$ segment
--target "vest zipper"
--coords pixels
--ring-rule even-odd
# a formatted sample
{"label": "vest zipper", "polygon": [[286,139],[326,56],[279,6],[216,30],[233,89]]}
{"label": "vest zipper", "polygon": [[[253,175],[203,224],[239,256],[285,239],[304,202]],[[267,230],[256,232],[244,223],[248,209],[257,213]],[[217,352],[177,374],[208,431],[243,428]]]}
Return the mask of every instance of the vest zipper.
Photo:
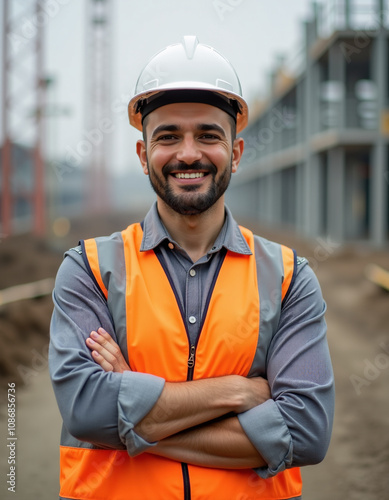
{"label": "vest zipper", "polygon": [[195,355],[196,347],[195,345],[191,345],[190,348],[190,354],[188,360],[188,367],[187,380],[193,380],[193,374],[195,362]]}
{"label": "vest zipper", "polygon": [[[191,500],[191,491],[189,474],[188,467],[188,463],[181,463],[182,469],[184,489],[184,500]],[[190,352],[187,363],[188,367],[187,376],[187,380],[189,381],[193,380],[193,376],[195,361],[196,346],[190,343]],[[189,340],[189,335],[188,338]]]}
{"label": "vest zipper", "polygon": [[188,469],[188,465],[185,463],[181,463],[182,469],[184,488],[184,500],[191,500],[191,493],[189,475]]}

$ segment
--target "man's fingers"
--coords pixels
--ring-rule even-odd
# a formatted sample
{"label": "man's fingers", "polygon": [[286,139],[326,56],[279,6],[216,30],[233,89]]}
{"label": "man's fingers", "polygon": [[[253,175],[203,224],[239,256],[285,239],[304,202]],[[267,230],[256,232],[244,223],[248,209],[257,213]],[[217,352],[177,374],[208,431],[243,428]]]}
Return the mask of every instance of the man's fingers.
{"label": "man's fingers", "polygon": [[113,339],[108,332],[106,332],[101,326],[98,330],[98,334],[102,335],[101,336],[106,342],[105,344],[103,340],[101,344],[102,345],[107,348],[107,349],[114,357],[117,361],[125,361],[123,355],[119,346]]}
{"label": "man's fingers", "polygon": [[108,348],[106,343],[103,345],[101,341],[93,340],[92,338],[88,338],[87,340],[87,344],[90,349],[96,352],[99,356],[103,358],[112,365],[114,365],[117,361],[117,360],[114,354],[112,354]]}
{"label": "man's fingers", "polygon": [[92,331],[90,336],[94,342],[98,344],[102,348],[100,349],[95,347],[101,355],[107,359],[111,364],[115,364],[121,359],[122,355],[121,351],[119,347],[109,334],[101,328],[97,331]]}
{"label": "man's fingers", "polygon": [[116,343],[112,338],[104,329],[100,328],[99,328],[97,332],[96,331],[92,331],[90,336],[91,336],[93,340],[103,347],[110,353],[117,357],[118,354],[118,350],[120,351],[117,344]]}
{"label": "man's fingers", "polygon": [[89,338],[85,342],[94,355],[95,361],[106,371],[122,372],[130,370],[130,369],[117,343],[112,338],[109,333],[102,328],[100,328],[96,331],[92,331]]}
{"label": "man's fingers", "polygon": [[113,371],[113,366],[96,351],[92,351],[92,355],[95,361],[107,372],[109,371]]}

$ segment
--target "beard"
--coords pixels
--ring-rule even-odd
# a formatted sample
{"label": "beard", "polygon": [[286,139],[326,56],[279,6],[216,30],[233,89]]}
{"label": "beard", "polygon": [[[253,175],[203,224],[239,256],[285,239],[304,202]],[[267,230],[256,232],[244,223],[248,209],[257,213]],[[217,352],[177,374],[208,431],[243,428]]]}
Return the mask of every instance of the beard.
{"label": "beard", "polygon": [[[148,163],[149,178],[151,186],[157,195],[174,211],[182,215],[198,215],[210,209],[220,198],[225,192],[229,185],[231,179],[232,165],[232,157],[230,162],[217,178],[217,168],[211,163],[194,162],[192,165],[184,165],[176,162],[165,165],[162,169],[162,175],[157,175]],[[170,173],[179,170],[183,172],[186,170],[207,172],[207,176],[211,176],[211,184],[205,193],[198,193],[198,185],[194,184],[180,186],[181,193],[174,192],[170,183]]]}

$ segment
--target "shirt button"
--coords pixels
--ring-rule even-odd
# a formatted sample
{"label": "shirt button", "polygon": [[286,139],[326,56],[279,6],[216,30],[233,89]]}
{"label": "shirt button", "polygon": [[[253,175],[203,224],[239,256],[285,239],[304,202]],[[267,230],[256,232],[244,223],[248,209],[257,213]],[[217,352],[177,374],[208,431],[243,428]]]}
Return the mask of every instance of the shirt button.
{"label": "shirt button", "polygon": [[169,249],[173,250],[174,248],[174,244],[170,242],[168,244]]}
{"label": "shirt button", "polygon": [[189,272],[190,276],[194,277],[196,275],[196,271],[193,269],[192,268]]}
{"label": "shirt button", "polygon": [[194,316],[190,316],[189,318],[189,322],[192,324],[196,323],[196,318]]}

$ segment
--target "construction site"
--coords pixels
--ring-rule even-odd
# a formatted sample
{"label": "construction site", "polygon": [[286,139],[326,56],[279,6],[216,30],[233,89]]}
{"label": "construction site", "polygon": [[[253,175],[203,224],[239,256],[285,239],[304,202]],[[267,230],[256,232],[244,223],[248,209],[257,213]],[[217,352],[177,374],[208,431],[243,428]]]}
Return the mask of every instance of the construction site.
{"label": "construction site", "polygon": [[[389,0],[325,0],[312,3],[309,16],[298,26],[304,41],[298,53],[278,57],[271,72],[269,92],[253,100],[248,127],[241,134],[245,141],[245,151],[240,168],[228,190],[225,200],[238,222],[263,237],[294,248],[299,256],[305,257],[318,277],[327,306],[327,335],[335,377],[336,398],[334,427],[329,451],[321,464],[303,468],[303,500],[387,500],[389,495]],[[130,173],[113,177],[109,167],[114,148],[115,110],[126,97],[115,95],[110,70],[118,37],[113,25],[114,0],[84,0],[84,52],[88,65],[84,69],[82,96],[84,129],[76,144],[54,155],[56,140],[51,125],[71,113],[66,104],[54,101],[56,79],[47,73],[44,59],[47,25],[64,13],[68,2],[39,0],[1,1],[2,57],[0,164],[0,438],[0,498],[50,500],[59,496],[59,443],[62,423],[48,372],[49,329],[53,306],[51,293],[64,252],[86,238],[112,234],[143,218],[155,198],[146,178]],[[7,431],[7,389],[16,388],[16,439],[17,472],[15,490],[9,489],[11,483],[9,438]],[[16,98],[23,87],[23,99]]]}

